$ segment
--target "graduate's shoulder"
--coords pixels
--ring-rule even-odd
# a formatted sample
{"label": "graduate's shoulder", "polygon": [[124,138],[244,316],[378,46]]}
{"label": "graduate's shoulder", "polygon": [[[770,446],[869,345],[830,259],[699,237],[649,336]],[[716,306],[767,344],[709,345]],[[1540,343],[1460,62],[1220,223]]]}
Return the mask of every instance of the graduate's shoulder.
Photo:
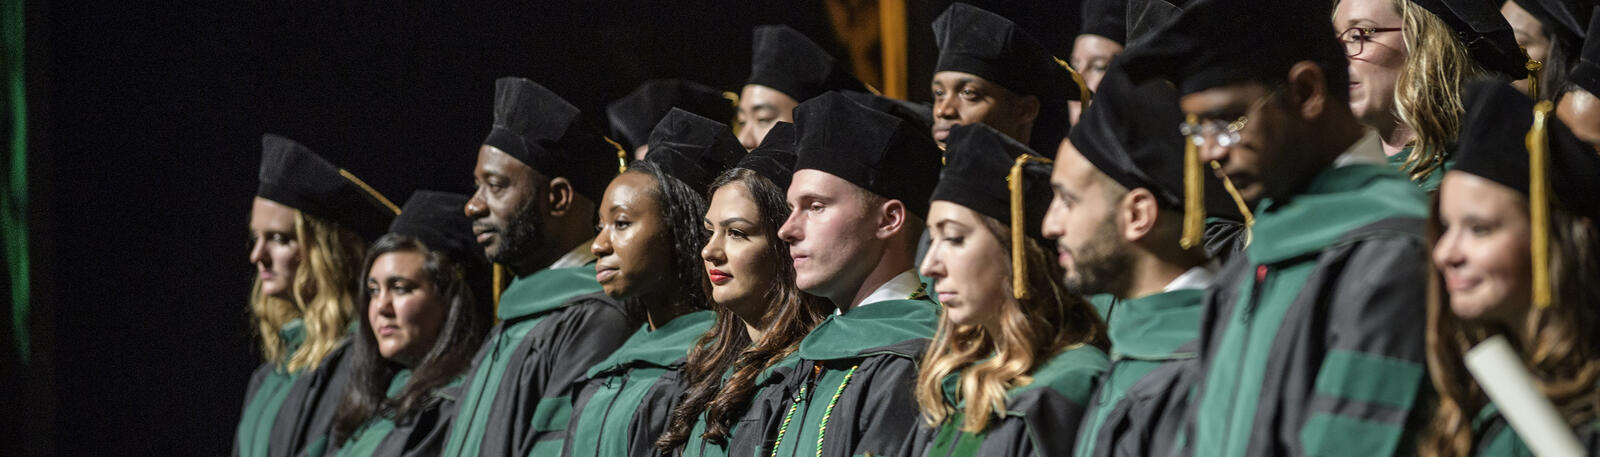
{"label": "graduate's shoulder", "polygon": [[938,305],[926,299],[908,299],[877,302],[855,308],[842,315],[830,316],[820,324],[803,340],[797,353],[800,358],[810,360],[829,360],[877,355],[885,355],[918,358],[925,349],[928,341],[934,334],[938,320]]}
{"label": "graduate's shoulder", "polygon": [[1047,391],[1076,400],[1087,399],[1092,392],[1102,374],[1108,370],[1110,365],[1108,356],[1104,351],[1094,346],[1079,344],[1060,351],[1034,370],[1031,384],[1013,389],[1010,396],[1017,397],[1042,394]]}

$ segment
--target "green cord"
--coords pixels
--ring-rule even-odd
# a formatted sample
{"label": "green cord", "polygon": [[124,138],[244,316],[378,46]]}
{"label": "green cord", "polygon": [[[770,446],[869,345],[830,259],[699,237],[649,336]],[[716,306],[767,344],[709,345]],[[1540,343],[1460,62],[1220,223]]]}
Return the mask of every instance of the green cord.
{"label": "green cord", "polygon": [[803,384],[801,388],[792,402],[791,407],[785,416],[781,424],[775,441],[772,448],[771,456],[776,457],[783,438],[795,412],[798,408],[800,401],[804,396],[808,386]]}
{"label": "green cord", "polygon": [[827,406],[825,413],[820,423],[817,444],[817,456],[820,457],[822,453],[824,439],[829,419],[837,402],[859,366],[859,364],[850,368]]}

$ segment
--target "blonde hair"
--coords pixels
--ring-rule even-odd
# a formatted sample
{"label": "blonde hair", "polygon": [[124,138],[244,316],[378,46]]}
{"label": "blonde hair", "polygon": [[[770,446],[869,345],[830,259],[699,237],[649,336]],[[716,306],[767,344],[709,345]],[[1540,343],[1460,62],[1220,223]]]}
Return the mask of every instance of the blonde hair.
{"label": "blonde hair", "polygon": [[[942,312],[938,329],[925,356],[915,384],[915,396],[927,426],[936,427],[957,411],[944,395],[943,380],[952,373],[960,371],[957,401],[965,401],[961,430],[974,433],[983,431],[992,419],[1003,418],[1006,410],[1006,393],[1011,389],[1032,384],[1031,374],[1041,363],[1062,350],[1087,344],[1105,348],[1105,325],[1096,312],[1084,299],[1068,292],[1062,281],[1063,270],[1036,240],[1027,237],[1025,250],[1031,298],[1012,300],[1011,281],[1005,281],[1005,302],[999,311],[999,335],[992,335],[982,326],[954,324]],[[1009,228],[992,218],[980,215],[988,232],[1003,242],[1006,252],[1010,251]]]}
{"label": "blonde hair", "polygon": [[[343,338],[354,315],[354,294],[366,248],[364,240],[351,230],[295,210],[295,237],[300,246],[301,262],[292,279],[290,299],[263,295],[259,276],[252,287],[251,304],[252,319],[265,359],[290,373],[315,369]],[[293,353],[289,353],[279,331],[295,319],[302,319],[305,331],[305,341]]]}
{"label": "blonde hair", "polygon": [[1462,100],[1463,84],[1492,74],[1474,60],[1465,44],[1460,41],[1452,29],[1433,13],[1409,0],[1396,0],[1403,20],[1402,33],[1408,56],[1398,75],[1394,97],[1398,119],[1416,133],[1411,154],[1401,168],[1415,181],[1421,181],[1442,170],[1445,159],[1445,148],[1457,141],[1464,109]]}
{"label": "blonde hair", "polygon": [[[1600,238],[1592,222],[1552,205],[1550,268],[1555,301],[1546,308],[1531,307],[1523,323],[1522,341],[1512,341],[1535,378],[1539,391],[1553,402],[1568,425],[1576,427],[1596,419],[1600,409],[1600,333],[1595,327],[1600,321],[1600,292],[1591,286],[1600,278]],[[1477,412],[1489,403],[1485,394],[1461,361],[1466,350],[1495,334],[1513,335],[1503,325],[1463,321],[1449,309],[1449,297],[1434,266],[1430,263],[1426,349],[1428,369],[1440,398],[1432,420],[1419,441],[1421,456],[1469,456],[1475,440],[1472,424]],[[1436,216],[1429,221],[1430,242],[1436,242],[1442,229]]]}

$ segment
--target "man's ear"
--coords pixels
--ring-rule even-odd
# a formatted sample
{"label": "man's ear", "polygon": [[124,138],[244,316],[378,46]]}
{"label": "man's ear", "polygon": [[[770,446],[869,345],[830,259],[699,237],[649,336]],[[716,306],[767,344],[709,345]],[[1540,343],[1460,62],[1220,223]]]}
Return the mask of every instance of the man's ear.
{"label": "man's ear", "polygon": [[562,217],[572,210],[575,203],[576,193],[571,182],[566,177],[557,177],[550,180],[547,190],[547,202],[549,210],[549,215],[553,217]]}
{"label": "man's ear", "polygon": [[1121,223],[1118,229],[1122,238],[1130,242],[1136,242],[1149,236],[1154,231],[1159,215],[1159,205],[1155,196],[1147,189],[1141,187],[1130,190],[1119,201],[1117,206],[1118,218]]}
{"label": "man's ear", "polygon": [[1311,61],[1300,61],[1291,67],[1287,76],[1288,85],[1292,93],[1290,99],[1296,106],[1296,110],[1302,118],[1308,121],[1313,121],[1323,116],[1327,111],[1327,104],[1332,101],[1326,81],[1324,72],[1321,66]]}
{"label": "man's ear", "polygon": [[1021,112],[1019,118],[1023,123],[1030,124],[1036,121],[1040,111],[1040,99],[1036,96],[1029,95],[1018,98],[1018,109]]}
{"label": "man's ear", "polygon": [[875,232],[875,236],[880,239],[887,239],[901,232],[906,224],[908,213],[904,203],[897,199],[886,199],[879,209],[880,215]]}

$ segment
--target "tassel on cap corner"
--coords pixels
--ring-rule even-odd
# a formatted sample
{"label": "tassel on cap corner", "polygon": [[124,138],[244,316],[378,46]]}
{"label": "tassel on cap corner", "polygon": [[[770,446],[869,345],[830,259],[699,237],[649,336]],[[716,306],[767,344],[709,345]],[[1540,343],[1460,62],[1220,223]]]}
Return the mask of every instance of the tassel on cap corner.
{"label": "tassel on cap corner", "polygon": [[1027,285],[1027,277],[1025,252],[1026,240],[1026,209],[1024,203],[1024,183],[1023,174],[1025,165],[1030,162],[1053,163],[1050,159],[1029,154],[1024,154],[1017,157],[1007,177],[1010,200],[1011,255],[1013,278],[1013,297],[1019,300],[1027,299],[1031,295]]}
{"label": "tassel on cap corner", "polygon": [[1525,143],[1529,153],[1529,199],[1531,227],[1530,245],[1533,282],[1533,303],[1536,308],[1543,309],[1551,305],[1552,295],[1549,267],[1549,199],[1547,119],[1554,106],[1550,101],[1541,101],[1535,107],[1533,113],[1533,123],[1526,136]]}
{"label": "tassel on cap corner", "polygon": [[[1204,220],[1205,216],[1203,188],[1203,177],[1201,173],[1198,146],[1192,138],[1185,138],[1184,166],[1185,210],[1182,235],[1180,239],[1180,246],[1185,249],[1190,249],[1201,244],[1204,232]],[[1186,119],[1189,125],[1198,125],[1197,115],[1189,114]]]}
{"label": "tassel on cap corner", "polygon": [[600,137],[615,148],[618,160],[618,173],[619,175],[627,171],[628,153],[620,144],[608,137],[603,136]]}
{"label": "tassel on cap corner", "polygon": [[1086,107],[1090,102],[1092,98],[1092,94],[1084,78],[1079,72],[1072,68],[1070,64],[1063,60],[1058,58],[1054,58],[1056,63],[1066,69],[1071,76],[1075,84],[1079,90],[1080,98],[1079,102]]}

